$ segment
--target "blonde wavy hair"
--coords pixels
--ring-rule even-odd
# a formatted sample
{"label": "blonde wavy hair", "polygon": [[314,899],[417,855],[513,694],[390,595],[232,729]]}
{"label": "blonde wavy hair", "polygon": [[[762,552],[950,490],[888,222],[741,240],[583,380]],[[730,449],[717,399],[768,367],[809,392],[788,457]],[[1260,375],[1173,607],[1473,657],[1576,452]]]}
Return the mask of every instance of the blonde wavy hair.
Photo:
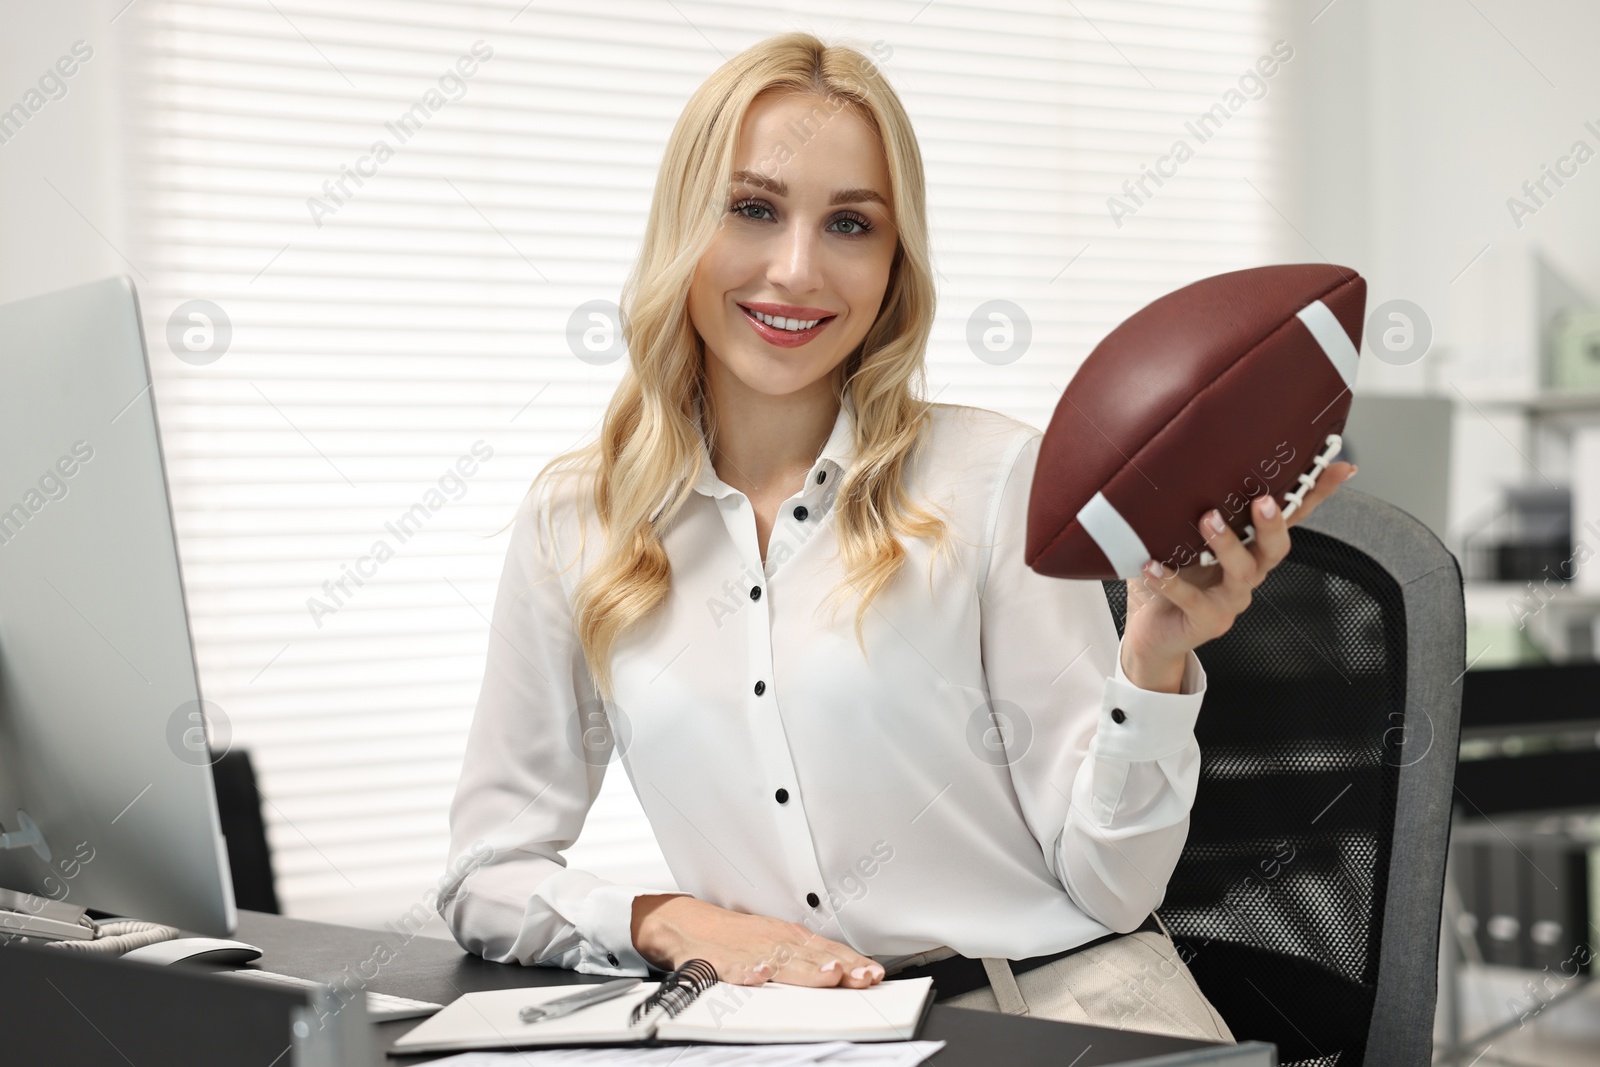
{"label": "blonde wavy hair", "polygon": [[732,58],[708,78],[690,98],[667,141],[639,254],[623,289],[621,306],[629,364],[609,403],[597,441],[554,458],[536,475],[530,493],[545,479],[574,473],[587,481],[606,544],[572,596],[574,625],[600,695],[611,698],[610,652],[619,635],[648,616],[669,594],[671,569],[661,537],[693,489],[702,467],[702,426],[708,452],[715,439],[715,414],[704,383],[704,346],[687,313],[688,294],[698,261],[724,220],[741,123],[753,101],[767,91],[821,96],[835,113],[848,106],[880,135],[886,155],[898,243],[880,313],[862,341],[834,373],[836,394],[853,403],[856,462],[836,490],[833,520],[847,570],[833,597],[852,587],[860,593],[854,632],[865,656],[862,622],[871,601],[908,560],[899,535],[927,537],[943,549],[948,529],[943,519],[913,503],[902,484],[933,405],[923,399],[924,356],[937,300],[929,254],[922,159],[909,118],[893,89],[867,54],[849,46],[829,45],[810,33],[792,32],[768,38]]}

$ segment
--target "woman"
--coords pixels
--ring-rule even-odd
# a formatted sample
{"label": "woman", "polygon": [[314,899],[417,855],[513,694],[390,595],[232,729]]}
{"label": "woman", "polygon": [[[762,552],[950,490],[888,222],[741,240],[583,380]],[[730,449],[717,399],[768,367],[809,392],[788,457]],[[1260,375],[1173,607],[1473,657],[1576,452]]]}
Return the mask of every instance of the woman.
{"label": "woman", "polygon": [[[867,987],[887,977],[931,973],[946,1003],[1232,1040],[1152,916],[1185,841],[1200,759],[1193,732],[1206,681],[1193,648],[1225,631],[1290,543],[1284,518],[1267,496],[1253,502],[1254,543],[1205,526],[1221,566],[1130,582],[1131,615],[1120,643],[1100,583],[1044,579],[1021,559],[1039,431],[998,413],[918,399],[934,306],[920,151],[900,101],[865,55],[797,32],[769,39],[727,62],[689,100],[665,151],[639,259],[624,293],[630,363],[594,444],[551,462],[520,508],[495,607],[486,674],[451,815],[453,870],[440,909],[462,947],[493,960],[640,977],[702,957],[729,983]],[[612,884],[564,863],[616,751],[683,893]],[[1337,463],[1295,514],[1303,519],[1353,470]]]}

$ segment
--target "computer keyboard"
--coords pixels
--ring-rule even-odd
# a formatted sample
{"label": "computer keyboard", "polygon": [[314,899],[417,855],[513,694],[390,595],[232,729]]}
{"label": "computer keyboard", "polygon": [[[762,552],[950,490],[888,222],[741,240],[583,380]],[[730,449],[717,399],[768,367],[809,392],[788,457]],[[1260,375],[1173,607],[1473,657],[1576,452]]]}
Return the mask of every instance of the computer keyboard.
{"label": "computer keyboard", "polygon": [[[366,990],[366,1005],[369,1017],[377,1021],[385,1021],[426,1016],[440,1011],[444,1007],[440,1004]],[[252,968],[245,968],[221,972],[226,975],[244,979],[307,987],[323,984],[310,979],[300,978]]]}

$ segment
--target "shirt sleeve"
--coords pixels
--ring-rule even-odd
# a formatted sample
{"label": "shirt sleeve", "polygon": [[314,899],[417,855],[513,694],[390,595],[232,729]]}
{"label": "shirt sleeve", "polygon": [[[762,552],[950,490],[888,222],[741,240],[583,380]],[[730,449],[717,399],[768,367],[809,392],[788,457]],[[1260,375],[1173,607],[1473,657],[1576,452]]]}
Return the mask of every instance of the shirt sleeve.
{"label": "shirt sleeve", "polygon": [[562,852],[576,841],[612,758],[614,740],[575,632],[547,524],[549,492],[540,497],[530,493],[519,508],[493,609],[485,674],[468,735],[461,773],[450,811],[450,857],[436,906],[462,948],[495,962],[558,966],[589,974],[644,977],[659,972],[635,950],[631,934],[633,898],[665,890],[615,884],[586,871],[568,868]]}
{"label": "shirt sleeve", "polygon": [[1021,446],[991,508],[993,532],[981,599],[982,654],[992,707],[1001,730],[1009,769],[1025,819],[1042,849],[1045,862],[1079,909],[1116,932],[1134,930],[1160,902],[1185,842],[1198,782],[1200,751],[1193,733],[1207,682],[1195,653],[1189,653],[1179,694],[1158,693],[1134,686],[1121,670],[1119,637],[1100,581],[1054,579],[1036,573],[1024,562],[1028,504],[1042,436],[1035,434]]}

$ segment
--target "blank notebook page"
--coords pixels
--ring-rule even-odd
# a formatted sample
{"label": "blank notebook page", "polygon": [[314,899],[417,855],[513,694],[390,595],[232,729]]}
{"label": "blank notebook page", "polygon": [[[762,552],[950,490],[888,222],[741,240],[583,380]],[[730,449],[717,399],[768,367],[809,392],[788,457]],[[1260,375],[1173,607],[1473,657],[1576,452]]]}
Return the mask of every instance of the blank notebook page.
{"label": "blank notebook page", "polygon": [[675,1018],[660,1020],[657,1036],[665,1040],[765,1043],[819,1040],[894,1041],[912,1040],[933,982],[931,977],[898,980],[889,979],[864,989],[830,987],[816,988],[769,982],[760,986],[742,986],[718,981]]}
{"label": "blank notebook page", "polygon": [[641,982],[638,990],[561,1017],[531,1024],[523,1023],[518,1016],[522,1008],[567,995],[586,986],[560,985],[487,991],[465,994],[395,1042],[396,1049],[423,1047],[433,1049],[640,1040],[646,1037],[650,1026],[646,1020],[630,1030],[627,1022],[633,1006],[647,998],[659,985],[655,982]]}

